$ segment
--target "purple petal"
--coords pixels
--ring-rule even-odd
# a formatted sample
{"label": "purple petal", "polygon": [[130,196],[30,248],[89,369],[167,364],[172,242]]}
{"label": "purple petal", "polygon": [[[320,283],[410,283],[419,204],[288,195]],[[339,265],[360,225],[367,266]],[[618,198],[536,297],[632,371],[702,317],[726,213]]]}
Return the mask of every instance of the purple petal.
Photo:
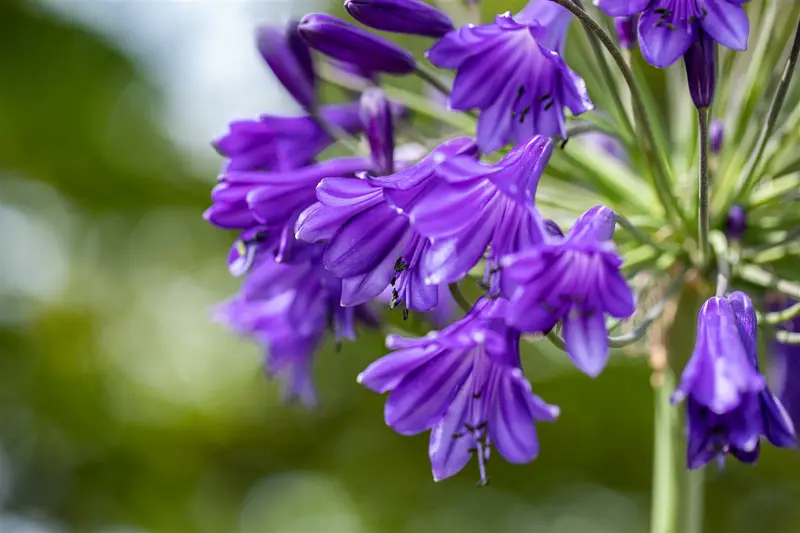
{"label": "purple petal", "polygon": [[472,367],[472,358],[459,351],[448,351],[440,353],[434,358],[412,372],[390,393],[385,408],[385,419],[387,424],[400,434],[411,435],[427,430],[440,421],[469,375]]}
{"label": "purple petal", "polygon": [[597,312],[589,313],[573,311],[564,322],[563,330],[565,342],[569,356],[580,370],[591,377],[596,377],[606,365],[609,357],[609,349],[604,318],[602,313]]}
{"label": "purple petal", "polygon": [[429,455],[435,481],[440,481],[456,474],[462,470],[472,457],[471,448],[475,447],[475,439],[470,433],[464,431],[464,427],[467,422],[468,410],[471,398],[469,383],[474,377],[470,376],[455,398],[442,419],[431,430],[429,445]]}
{"label": "purple petal", "polygon": [[671,20],[667,19],[661,14],[649,9],[640,16],[638,27],[640,48],[643,56],[647,62],[659,68],[665,68],[671,65],[685,53],[697,36],[696,25],[685,20],[680,20],[676,18]]}
{"label": "purple petal", "polygon": [[534,459],[538,453],[539,447],[532,415],[529,408],[530,385],[525,379],[519,369],[510,368],[498,369],[494,408],[490,415],[488,426],[494,446],[505,459],[512,463],[525,463]]}
{"label": "purple petal", "polygon": [[378,393],[383,393],[396,388],[403,379],[411,372],[427,362],[437,354],[436,349],[427,348],[415,348],[396,351],[375,361],[357,376],[357,382]]}
{"label": "purple petal", "polygon": [[733,4],[726,0],[706,0],[704,6],[706,14],[700,21],[702,28],[715,40],[724,46],[736,50],[746,50],[749,32],[749,23],[746,11],[743,6]]}

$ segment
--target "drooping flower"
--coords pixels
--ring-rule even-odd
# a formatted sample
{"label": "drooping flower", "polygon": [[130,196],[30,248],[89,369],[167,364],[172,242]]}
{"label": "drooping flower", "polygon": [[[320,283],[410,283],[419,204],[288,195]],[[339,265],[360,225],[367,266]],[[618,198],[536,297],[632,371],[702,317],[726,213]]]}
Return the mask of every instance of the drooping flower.
{"label": "drooping flower", "polygon": [[290,261],[280,262],[275,255],[279,239],[270,236],[266,230],[260,229],[245,235],[235,246],[229,258],[229,266],[235,274],[247,274],[238,296],[218,306],[216,319],[238,333],[252,338],[265,347],[265,367],[269,375],[284,381],[286,399],[297,399],[307,405],[314,405],[316,397],[311,376],[311,363],[328,330],[332,330],[337,343],[345,339],[355,340],[357,318],[373,327],[378,321],[367,307],[344,308],[339,305],[341,281],[324,270],[319,262],[323,249],[319,245],[297,244],[298,249]]}
{"label": "drooping flower", "polygon": [[281,171],[229,171],[219,176],[219,182],[212,190],[213,205],[204,213],[204,218],[215,225],[225,229],[248,229],[259,224],[272,227],[286,224],[293,221],[300,211],[315,202],[315,187],[324,178],[330,176],[348,176],[371,168],[371,162],[362,158],[353,157],[333,159],[312,165]]}
{"label": "drooping flower", "polygon": [[685,53],[703,31],[707,33],[710,38],[722,45],[735,50],[746,50],[750,25],[743,4],[749,0],[594,0],[595,5],[609,15],[617,17],[641,14],[638,25],[639,45],[645,59],[655,67],[666,68],[672,64]]}
{"label": "drooping flower", "polygon": [[[228,132],[212,142],[218,152],[229,159],[225,167],[227,171],[279,170],[294,169],[308,164],[334,141],[312,116],[289,117],[269,115],[263,115],[255,120],[238,120],[230,123]],[[320,115],[327,122],[346,132],[353,134],[361,130],[358,102],[325,106],[320,109]]]}
{"label": "drooping flower", "polygon": [[716,44],[706,33],[701,30],[698,37],[689,47],[684,55],[684,59],[690,95],[697,109],[707,108],[711,105],[715,91],[716,69]]}
{"label": "drooping flower", "polygon": [[497,16],[494,23],[477,26],[465,26],[446,35],[428,53],[429,60],[436,66],[458,70],[450,99],[451,108],[462,110],[479,109],[477,137],[481,152],[488,153],[494,151],[511,141],[517,144],[524,142],[535,134],[566,137],[564,107],[568,107],[575,116],[593,108],[582,79],[569,68],[559,54],[571,15],[564,8],[546,0],[536,0],[516,17],[506,14]]}
{"label": "drooping flower", "polygon": [[519,251],[543,241],[544,227],[532,204],[538,182],[552,152],[552,144],[547,138],[536,136],[508,153],[501,161],[493,165],[480,164],[470,155],[465,154],[452,156],[436,169],[440,178],[429,190],[411,200],[396,192],[387,193],[393,205],[409,215],[412,227],[432,242],[430,251],[422,261],[422,274],[428,283],[435,284],[455,282],[464,277],[481,259],[488,248],[485,282],[493,295],[497,293],[497,283],[502,273],[496,272],[497,263],[502,256]]}
{"label": "drooping flower", "polygon": [[400,75],[412,73],[415,69],[416,63],[412,55],[397,45],[334,16],[322,13],[315,13],[304,16],[297,29],[312,48],[333,58],[353,64],[368,72],[383,72]]}
{"label": "drooping flower", "polygon": [[292,21],[283,30],[269,26],[259,28],[256,35],[257,45],[260,54],[281,83],[303,108],[309,108],[316,102],[316,81],[312,57],[308,46],[300,36],[297,30],[297,22]]}
{"label": "drooping flower", "polygon": [[457,139],[442,145],[417,164],[389,176],[381,177],[364,176],[358,180],[330,178],[322,181],[317,189],[317,202],[301,214],[296,227],[297,238],[309,242],[327,242],[323,262],[330,271],[343,279],[342,304],[348,306],[365,302],[381,294],[387,286],[392,285],[394,295],[392,307],[402,302],[406,308],[424,312],[434,308],[439,300],[436,284],[425,283],[420,268],[431,247],[429,241],[410,228],[407,216],[397,210],[388,198],[401,197],[411,204],[437,180],[435,169],[452,156],[471,149],[474,154],[474,144],[468,139]]}
{"label": "drooping flower", "polygon": [[749,297],[741,292],[734,292],[726,298],[713,297],[704,304],[699,314],[697,340],[693,354],[682,375],[680,383],[674,395],[674,401],[687,400],[687,419],[688,431],[687,464],[689,469],[701,467],[716,457],[731,454],[742,462],[752,463],[758,459],[760,437],[764,436],[775,446],[794,447],[796,441],[791,421],[778,400],[767,387],[764,377],[760,374],[757,355],[757,318]]}
{"label": "drooping flower", "polygon": [[[795,427],[800,427],[800,346],[781,343],[777,341],[773,341],[770,347],[770,373],[773,389],[792,420]],[[780,330],[792,332],[800,332],[800,316],[795,318],[779,326]],[[790,301],[789,306],[798,302]]]}
{"label": "drooping flower", "polygon": [[385,406],[385,421],[392,429],[405,436],[431,430],[429,453],[434,479],[438,481],[454,475],[463,469],[473,455],[477,456],[482,484],[487,481],[486,468],[490,448],[494,447],[507,461],[514,463],[524,463],[535,459],[539,448],[534,421],[553,421],[558,416],[558,408],[547,404],[531,392],[531,386],[522,373],[519,350],[519,333],[505,325],[503,318],[504,301],[480,299],[465,317],[447,328],[416,339],[387,336],[387,348],[398,350],[374,362],[358,378],[358,382],[378,393],[390,392]]}
{"label": "drooping flower", "polygon": [[453,29],[452,21],[446,14],[432,6],[420,0],[346,0],[344,5],[349,14],[361,23],[374,29],[391,32],[419,35],[431,37],[441,37]]}
{"label": "drooping flower", "polygon": [[593,377],[600,373],[608,361],[609,351],[605,321],[606,314],[619,319],[631,317],[635,310],[634,295],[620,271],[622,261],[611,238],[615,227],[615,214],[607,207],[597,206],[584,213],[563,239],[549,236],[539,245],[501,259],[503,294],[510,299],[506,319],[510,325],[526,332],[548,332],[562,319],[567,353],[580,370]]}

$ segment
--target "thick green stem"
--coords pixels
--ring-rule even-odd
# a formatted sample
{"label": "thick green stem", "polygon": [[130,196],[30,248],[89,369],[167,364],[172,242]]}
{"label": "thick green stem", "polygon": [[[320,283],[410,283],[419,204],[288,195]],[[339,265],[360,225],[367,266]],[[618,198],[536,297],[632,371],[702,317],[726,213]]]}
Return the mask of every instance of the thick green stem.
{"label": "thick green stem", "polygon": [[792,345],[800,345],[800,332],[791,332],[780,330],[775,332],[775,337],[778,342],[783,344]]}
{"label": "thick green stem", "polygon": [[693,470],[687,470],[684,477],[686,484],[683,491],[683,525],[681,531],[683,533],[702,533],[703,529],[704,499],[704,488],[705,468],[698,468]]}
{"label": "thick green stem", "polygon": [[662,382],[654,385],[655,395],[654,456],[653,470],[652,509],[650,533],[677,533],[676,525],[677,507],[677,492],[678,487],[674,448],[676,431],[675,410],[671,407],[670,398],[674,385],[674,377],[671,371],[666,371],[662,376]]}
{"label": "thick green stem", "polygon": [[632,71],[621,52],[612,39],[583,9],[571,0],[550,0],[568,10],[579,19],[586,29],[596,36],[609,53],[621,72],[630,91],[636,120],[636,125],[640,132],[647,163],[653,170],[654,187],[661,203],[667,214],[675,221],[678,216],[682,221],[683,215],[676,198],[671,190],[669,176],[664,160],[655,151],[657,146],[653,130],[646,112],[642,97]]}
{"label": "thick green stem", "polygon": [[709,138],[709,110],[706,106],[697,110],[698,116],[699,138],[699,154],[698,199],[698,240],[699,260],[700,266],[706,266],[709,255],[709,241],[708,241],[710,226],[709,205],[709,169],[708,160]]}
{"label": "thick green stem", "polygon": [[741,174],[737,189],[737,199],[747,195],[757,183],[759,176],[756,170],[764,153],[767,144],[774,130],[776,122],[785,101],[800,52],[800,20],[798,23],[793,44],[779,84],[772,102],[765,122],[760,134],[756,147]]}

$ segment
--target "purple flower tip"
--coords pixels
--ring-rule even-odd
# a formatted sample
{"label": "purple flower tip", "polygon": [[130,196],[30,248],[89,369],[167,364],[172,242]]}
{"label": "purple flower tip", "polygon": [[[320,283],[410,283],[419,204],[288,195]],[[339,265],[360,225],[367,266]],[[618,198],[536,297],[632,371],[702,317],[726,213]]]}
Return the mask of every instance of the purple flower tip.
{"label": "purple flower tip", "polygon": [[296,22],[291,22],[284,31],[273,27],[262,27],[258,29],[256,35],[257,47],[262,57],[279,80],[301,106],[308,109],[315,101],[315,88],[316,82],[312,58],[308,46],[299,35]]}
{"label": "purple flower tip", "polygon": [[689,47],[684,55],[684,59],[690,95],[697,109],[709,107],[713,100],[715,89],[716,65],[716,44],[707,33],[701,31],[699,35]]}
{"label": "purple flower tip", "polygon": [[391,42],[370,33],[356,26],[331,15],[320,13],[305,15],[300,22],[298,30],[311,47],[333,58],[356,65],[361,69],[368,72],[384,72],[401,75],[413,72],[417,66],[413,56],[405,50]]}
{"label": "purple flower tip", "polygon": [[738,240],[742,238],[747,228],[747,213],[744,207],[738,204],[734,204],[729,211],[725,223],[725,232],[728,237],[735,240]]}
{"label": "purple flower tip", "polygon": [[724,125],[721,119],[714,119],[711,121],[709,134],[710,140],[710,149],[712,153],[719,154],[722,150],[724,139]]}
{"label": "purple flower tip", "polygon": [[[771,374],[774,384],[774,393],[779,396],[780,402],[785,408],[795,427],[800,426],[800,382],[797,378],[800,374],[800,346],[780,343],[773,341],[770,346],[771,364]],[[800,332],[800,317],[796,317],[778,327],[783,331]],[[777,310],[798,303],[794,301],[789,301],[775,310]]]}
{"label": "purple flower tip", "polygon": [[636,28],[637,16],[624,16],[622,17],[615,17],[614,22],[617,36],[620,47],[624,49],[633,49],[636,44]]}
{"label": "purple flower tip", "polygon": [[361,120],[366,137],[370,147],[375,170],[380,175],[392,174],[394,165],[394,133],[392,113],[392,107],[381,89],[377,87],[370,87],[363,92],[360,100],[361,110]]}
{"label": "purple flower tip", "polygon": [[441,331],[419,338],[387,337],[387,346],[397,351],[372,363],[358,378],[358,382],[376,392],[390,392],[385,409],[385,422],[400,434],[411,435],[430,430],[429,453],[434,479],[438,481],[457,474],[474,456],[477,460],[482,484],[487,481],[486,464],[492,446],[510,463],[524,463],[536,458],[539,448],[534,421],[553,421],[558,415],[558,408],[547,404],[531,392],[531,386],[522,373],[519,355],[519,333],[505,325],[503,318],[505,304],[502,300],[488,301],[482,298],[462,319]]}
{"label": "purple flower tip", "polygon": [[383,31],[419,35],[437,38],[443,36],[453,29],[452,21],[445,13],[426,3],[419,0],[346,0],[344,5],[349,14],[364,25]]}
{"label": "purple flower tip", "polygon": [[700,467],[715,458],[730,453],[743,462],[753,463],[758,459],[760,436],[765,436],[774,446],[795,447],[796,440],[792,423],[779,401],[767,387],[764,377],[759,372],[757,350],[757,319],[751,300],[745,293],[734,292],[726,298],[716,297],[710,299],[702,306],[698,320],[697,342],[691,358],[683,372],[675,397],[676,402],[686,399],[688,433],[687,464],[690,469]]}

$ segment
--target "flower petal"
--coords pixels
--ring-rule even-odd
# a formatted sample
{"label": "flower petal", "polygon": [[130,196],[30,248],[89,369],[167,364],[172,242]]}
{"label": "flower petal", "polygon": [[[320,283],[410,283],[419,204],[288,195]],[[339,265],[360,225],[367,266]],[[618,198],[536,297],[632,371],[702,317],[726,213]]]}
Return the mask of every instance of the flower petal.
{"label": "flower petal", "polygon": [[565,319],[563,328],[565,343],[569,356],[581,371],[592,377],[596,377],[606,365],[609,357],[609,349],[604,318],[602,313],[598,312],[589,313],[574,311]]}
{"label": "flower petal", "polygon": [[749,32],[749,21],[744,7],[740,5],[735,5],[726,0],[705,0],[705,6],[706,16],[699,21],[703,29],[715,40],[724,46],[736,50],[746,50]]}

